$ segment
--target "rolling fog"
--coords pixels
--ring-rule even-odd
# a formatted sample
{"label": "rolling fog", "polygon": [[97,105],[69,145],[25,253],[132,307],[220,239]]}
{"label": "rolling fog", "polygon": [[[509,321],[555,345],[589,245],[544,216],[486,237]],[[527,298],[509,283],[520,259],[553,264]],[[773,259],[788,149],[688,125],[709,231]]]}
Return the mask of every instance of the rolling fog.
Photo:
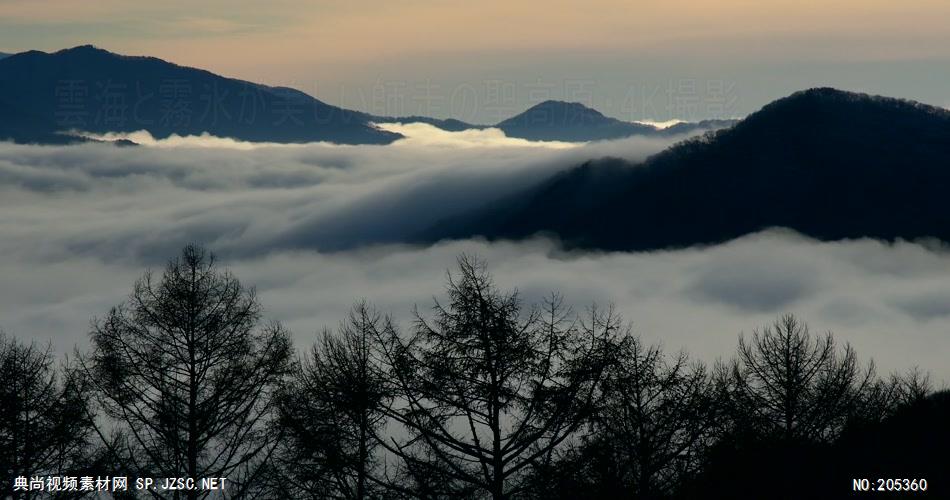
{"label": "rolling fog", "polygon": [[540,143],[508,138],[495,129],[451,133],[423,124],[385,124],[408,137],[389,146],[286,145],[252,144],[210,137],[172,138],[158,142],[143,134],[131,134],[142,147],[122,148],[101,144],[55,147],[0,144],[0,328],[20,338],[52,343],[61,354],[86,345],[89,320],[122,300],[146,267],[157,271],[188,241],[211,247],[245,284],[256,286],[268,317],[283,321],[294,333],[298,348],[307,346],[324,326],[334,327],[355,299],[364,298],[407,325],[412,304],[424,311],[442,291],[445,274],[462,251],[484,257],[502,288],[517,287],[530,303],[557,289],[576,307],[612,303],[645,339],[710,360],[732,354],[739,332],[749,332],[785,312],[799,314],[819,333],[831,329],[839,340],[851,342],[864,362],[873,356],[881,372],[920,366],[941,382],[950,380],[950,368],[941,354],[950,350],[950,250],[934,242],[885,243],[869,240],[823,243],[776,229],[717,246],[645,253],[564,252],[555,241],[539,239],[523,242],[458,241],[417,248],[399,243],[406,237],[447,216],[491,202],[589,158],[609,155],[638,160],[669,146],[667,139],[632,139],[590,144]]}

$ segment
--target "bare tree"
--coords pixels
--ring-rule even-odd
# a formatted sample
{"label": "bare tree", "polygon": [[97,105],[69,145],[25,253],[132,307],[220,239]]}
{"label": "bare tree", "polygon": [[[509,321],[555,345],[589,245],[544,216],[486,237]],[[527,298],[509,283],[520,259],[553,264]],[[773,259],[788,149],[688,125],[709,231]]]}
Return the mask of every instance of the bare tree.
{"label": "bare tree", "polygon": [[607,342],[619,327],[618,318],[611,312],[593,311],[588,321],[579,321],[556,294],[542,308],[525,310],[517,293],[501,293],[495,286],[483,262],[463,255],[458,261],[459,273],[448,277],[448,305],[436,302],[433,319],[425,319],[418,311],[411,333],[404,339],[392,327],[381,331],[381,346],[390,369],[394,403],[386,408],[386,414],[408,437],[381,441],[388,450],[402,458],[410,475],[415,478],[443,478],[443,495],[474,488],[495,499],[510,498],[524,489],[521,480],[530,466],[546,458],[584,423],[593,406],[592,402],[604,369]]}
{"label": "bare tree", "polygon": [[276,487],[284,490],[293,497],[359,499],[378,497],[380,481],[375,471],[378,465],[376,434],[385,421],[381,409],[388,397],[385,391],[384,374],[374,358],[374,344],[384,320],[364,302],[358,302],[336,332],[325,331],[296,372],[293,383],[284,390],[280,399],[280,424],[285,438],[277,458],[279,471]]}
{"label": "bare tree", "polygon": [[921,402],[934,393],[934,387],[929,373],[922,371],[919,367],[915,367],[902,374],[892,374],[889,381],[893,391],[893,406],[898,406],[910,405]]}
{"label": "bare tree", "polygon": [[[272,451],[275,442],[266,425],[275,415],[272,395],[291,371],[293,352],[288,334],[277,322],[261,326],[261,308],[253,289],[246,289],[230,272],[218,270],[214,256],[199,246],[190,245],[168,264],[160,280],[156,281],[150,271],[137,281],[128,300],[111,310],[105,318],[94,321],[92,333],[93,351],[87,370],[97,385],[97,399],[108,418],[118,424],[117,444],[112,451],[139,476],[204,478],[227,477],[230,497],[243,497],[256,473]],[[207,491],[190,490],[167,493],[192,499],[208,495]]]}
{"label": "bare tree", "polygon": [[614,471],[613,477],[606,477],[603,470],[585,470],[586,474],[598,478],[590,484],[591,489],[611,485],[611,494],[644,498],[660,498],[672,494],[680,484],[699,470],[705,451],[712,441],[717,423],[718,405],[709,374],[701,363],[691,362],[684,351],[668,358],[658,346],[645,346],[635,335],[627,334],[617,342],[603,385],[601,405],[593,424],[587,447],[611,463],[608,471]]}
{"label": "bare tree", "polygon": [[873,362],[864,369],[860,367],[854,350],[847,344],[839,350],[830,332],[820,337],[812,337],[807,325],[791,315],[786,315],[761,331],[754,331],[750,342],[740,335],[737,357],[728,368],[723,369],[720,374],[739,425],[757,434],[786,440],[824,443],[833,441],[856,411],[860,411],[862,399],[875,384]]}
{"label": "bare tree", "polygon": [[892,374],[885,380],[877,380],[867,388],[861,401],[859,410],[850,423],[853,427],[861,427],[880,423],[906,407],[921,403],[934,393],[933,385],[929,374],[915,367],[905,372]]}
{"label": "bare tree", "polygon": [[38,476],[61,476],[77,472],[90,459],[92,432],[89,393],[80,376],[66,364],[57,371],[51,345],[42,347],[34,343],[24,344],[0,331],[0,498],[31,498],[30,492],[14,491],[14,479]]}

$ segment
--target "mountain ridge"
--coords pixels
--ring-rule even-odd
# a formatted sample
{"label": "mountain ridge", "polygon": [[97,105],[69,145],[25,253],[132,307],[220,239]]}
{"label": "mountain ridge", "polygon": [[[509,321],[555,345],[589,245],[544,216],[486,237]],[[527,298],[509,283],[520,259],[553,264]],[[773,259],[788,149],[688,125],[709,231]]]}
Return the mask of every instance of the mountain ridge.
{"label": "mountain ridge", "polygon": [[0,110],[11,113],[4,121],[25,120],[29,127],[0,127],[0,134],[22,142],[43,142],[65,130],[75,129],[93,133],[147,131],[159,138],[176,135],[199,135],[204,132],[219,136],[251,141],[304,142],[324,140],[346,144],[386,144],[403,136],[371,126],[368,115],[332,106],[295,89],[268,86],[217,75],[206,70],[179,65],[153,57],[119,55],[88,44],[50,53],[35,51],[22,52],[0,60]]}
{"label": "mountain ridge", "polygon": [[785,227],[822,240],[871,237],[889,240],[933,237],[950,242],[950,206],[944,201],[950,185],[950,111],[910,101],[821,88],[798,92],[769,104],[733,126],[686,140],[637,164],[614,158],[589,161],[489,207],[443,222],[418,235],[420,242],[481,236],[491,239],[519,239],[542,233],[555,236],[567,246],[601,250],[642,251],[718,243],[773,227]]}
{"label": "mountain ridge", "polygon": [[670,136],[729,126],[733,121],[711,120],[695,123],[681,123],[665,129],[611,118],[581,103],[547,100],[495,125],[475,125],[455,119],[442,119],[414,115],[399,117],[380,116],[333,106],[295,88],[259,84],[216,74],[201,68],[188,67],[151,56],[117,54],[88,44],[51,52],[31,50],[0,58],[0,137],[20,142],[67,143],[82,139],[62,133],[71,130],[94,133],[146,131],[159,138],[177,135],[199,135],[203,133],[242,140],[294,143],[325,140],[345,144],[386,144],[403,137],[373,125],[385,122],[423,122],[451,131],[499,127],[509,136],[537,140],[585,141],[615,139],[633,135]]}

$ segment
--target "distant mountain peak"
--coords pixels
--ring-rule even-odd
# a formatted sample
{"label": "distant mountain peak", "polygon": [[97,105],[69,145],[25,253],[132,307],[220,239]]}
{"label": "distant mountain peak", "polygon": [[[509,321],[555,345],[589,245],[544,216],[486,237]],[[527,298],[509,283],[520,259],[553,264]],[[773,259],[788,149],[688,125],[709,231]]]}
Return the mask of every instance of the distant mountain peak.
{"label": "distant mountain peak", "polygon": [[816,87],[795,92],[783,98],[776,100],[762,108],[763,111],[777,107],[786,106],[821,105],[849,104],[895,106],[918,110],[928,110],[936,112],[942,112],[947,110],[907,99],[883,96],[845,90],[829,87]]}
{"label": "distant mountain peak", "polygon": [[603,116],[600,112],[582,103],[574,101],[546,100],[531,107],[527,111],[534,109],[552,109],[581,110]]}
{"label": "distant mountain peak", "polygon": [[[85,44],[69,48],[61,49],[57,51],[49,53],[43,52],[38,53],[56,57],[79,58],[100,57],[120,58],[127,57],[109,51],[105,49],[89,44]],[[30,51],[34,53],[39,51]]]}
{"label": "distant mountain peak", "polygon": [[578,120],[582,119],[591,120],[605,120],[610,121],[615,120],[604,115],[600,112],[579,102],[564,101],[556,100],[546,100],[529,108],[520,114],[506,120],[508,122],[515,120],[519,120],[521,116],[526,116],[530,117],[542,114],[547,115],[558,120]]}
{"label": "distant mountain peak", "polygon": [[741,124],[743,128],[758,127],[763,133],[769,127],[761,127],[761,122],[785,123],[795,121],[804,123],[810,120],[829,120],[842,123],[854,123],[868,119],[879,120],[886,115],[896,121],[911,120],[906,126],[919,126],[923,123],[918,119],[928,115],[945,118],[950,117],[950,111],[937,107],[906,99],[888,97],[844,90],[828,87],[817,87],[795,92],[768,104],[758,111],[748,116]]}
{"label": "distant mountain peak", "polygon": [[[108,61],[110,60],[119,61],[149,60],[158,62],[172,66],[181,66],[175,63],[151,56],[129,55],[117,53],[91,44],[87,44],[59,50],[50,54],[55,57],[64,57],[73,60],[95,60]],[[199,68],[192,68],[197,70],[204,71]]]}
{"label": "distant mountain peak", "polygon": [[600,112],[581,103],[553,100],[546,100],[531,107],[519,114],[500,122],[496,126],[504,131],[508,136],[534,140],[586,141],[619,138],[639,134],[650,134],[656,132],[656,128],[652,126],[621,121],[604,115]]}
{"label": "distant mountain peak", "polygon": [[794,92],[785,98],[788,99],[831,97],[836,98],[851,98],[863,96],[867,96],[867,94],[859,93],[840,89],[832,87],[814,87]]}
{"label": "distant mountain peak", "polygon": [[829,87],[816,87],[795,92],[783,98],[776,100],[771,104],[782,104],[786,105],[793,104],[797,105],[847,103],[874,101],[890,101],[894,102],[901,101],[900,99],[870,95],[863,93],[850,91]]}
{"label": "distant mountain peak", "polygon": [[69,48],[59,50],[55,53],[61,53],[65,54],[74,53],[87,53],[91,52],[98,53],[107,53],[112,54],[112,53],[104,49],[95,46],[91,44],[85,44]]}
{"label": "distant mountain peak", "polygon": [[607,116],[583,103],[555,100],[545,100],[510,118],[494,125],[505,132],[507,136],[535,140],[590,141],[616,139],[637,135],[654,136],[666,136],[695,133],[706,130],[717,129],[733,125],[733,120],[709,120],[695,123],[685,122],[663,129],[648,124],[623,121]]}
{"label": "distant mountain peak", "polygon": [[47,52],[39,50],[30,50],[14,54],[7,54],[6,57],[41,58],[50,58],[57,60],[79,63],[90,61],[102,62],[113,61],[144,60],[152,60],[173,66],[178,66],[173,63],[162,60],[157,58],[145,56],[131,56],[115,53],[105,49],[89,44],[62,49],[51,52]]}

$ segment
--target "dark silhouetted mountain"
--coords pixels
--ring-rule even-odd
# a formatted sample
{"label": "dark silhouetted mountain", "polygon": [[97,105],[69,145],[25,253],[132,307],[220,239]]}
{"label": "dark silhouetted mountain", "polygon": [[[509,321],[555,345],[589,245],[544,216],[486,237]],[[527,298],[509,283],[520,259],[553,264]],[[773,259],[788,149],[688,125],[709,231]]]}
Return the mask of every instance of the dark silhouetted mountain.
{"label": "dark silhouetted mountain", "polygon": [[507,136],[532,140],[585,141],[622,138],[633,135],[651,135],[656,133],[657,129],[649,125],[621,121],[604,115],[597,111],[579,103],[548,100],[532,107],[520,114],[499,123],[495,126],[504,131]]}
{"label": "dark silhouetted mountain", "polygon": [[456,132],[471,129],[479,129],[486,128],[483,126],[470,124],[456,119],[441,119],[416,115],[411,116],[395,117],[375,116],[371,117],[374,122],[381,123],[389,122],[394,123],[424,123],[432,125],[443,130]]}
{"label": "dark silhouetted mountain", "polygon": [[680,122],[669,127],[658,130],[656,135],[665,136],[672,136],[688,134],[693,134],[706,131],[710,131],[730,127],[739,122],[735,119],[709,119],[696,122]]}
{"label": "dark silhouetted mountain", "polygon": [[180,66],[156,58],[123,56],[90,46],[82,46],[53,53],[34,51],[19,53],[0,60],[0,138],[11,138],[19,142],[60,142],[69,141],[56,133],[70,129],[96,133],[147,130],[154,136],[209,134],[251,141],[297,142],[324,141],[352,144],[356,143],[385,144],[402,137],[370,125],[371,116],[326,104],[302,92],[288,88],[267,86],[219,76],[203,70]]}
{"label": "dark silhouetted mountain", "polygon": [[524,238],[540,232],[555,235],[569,246],[619,250],[643,250],[717,243],[771,227],[785,227],[822,240],[868,237],[887,239],[933,237],[950,242],[950,111],[907,101],[821,88],[799,92],[770,104],[731,127],[680,143],[636,165],[616,158],[590,161],[490,207],[439,224],[421,236],[424,241],[480,235],[490,238]]}
{"label": "dark silhouetted mountain", "polygon": [[496,124],[507,136],[532,140],[577,142],[616,139],[634,136],[671,136],[696,133],[731,126],[736,120],[706,120],[698,122],[682,122],[670,127],[661,129],[647,124],[623,121],[606,116],[599,112],[580,103],[548,100],[534,106],[520,114]]}

